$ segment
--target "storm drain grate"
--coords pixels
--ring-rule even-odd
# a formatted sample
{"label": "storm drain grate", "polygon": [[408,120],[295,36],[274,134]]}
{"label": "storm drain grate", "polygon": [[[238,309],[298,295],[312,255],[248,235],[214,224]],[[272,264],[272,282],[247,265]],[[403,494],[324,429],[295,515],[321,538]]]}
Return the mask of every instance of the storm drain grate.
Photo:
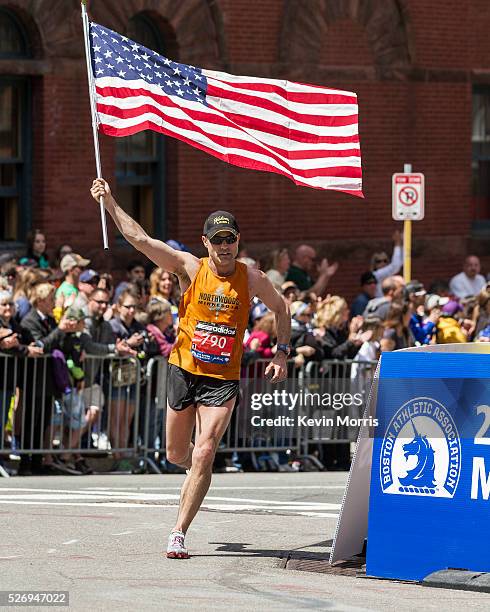
{"label": "storm drain grate", "polygon": [[282,560],[282,566],[284,569],[319,573],[334,575],[339,575],[353,577],[363,577],[366,575],[365,564],[365,558],[361,557],[338,563],[333,566],[329,564],[328,555],[323,555],[316,553],[311,553],[296,551],[289,554],[287,558]]}

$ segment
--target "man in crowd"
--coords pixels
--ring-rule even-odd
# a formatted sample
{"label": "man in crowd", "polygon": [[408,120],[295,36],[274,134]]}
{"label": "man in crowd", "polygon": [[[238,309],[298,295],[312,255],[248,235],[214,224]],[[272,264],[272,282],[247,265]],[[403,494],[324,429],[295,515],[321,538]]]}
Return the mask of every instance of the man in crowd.
{"label": "man in crowd", "polygon": [[293,261],[286,275],[286,281],[290,281],[294,282],[300,291],[307,291],[321,297],[325,297],[327,284],[337,270],[338,266],[337,261],[330,265],[325,257],[318,266],[315,261],[317,256],[315,249],[308,245],[302,244],[295,249]]}
{"label": "man in crowd", "polygon": [[360,315],[362,315],[369,301],[375,297],[377,288],[377,280],[375,276],[372,272],[365,272],[360,277],[361,292],[354,300],[351,306],[350,315],[351,318]]}
{"label": "man in crowd", "polygon": [[478,257],[474,255],[468,255],[464,262],[463,271],[451,278],[450,283],[450,287],[451,293],[459,299],[477,295],[483,288],[486,284],[484,276],[480,274],[480,261]]}
{"label": "man in crowd", "polygon": [[[23,429],[21,439],[22,448],[30,448],[32,435],[32,449],[49,448],[50,443],[49,434],[51,419],[53,398],[55,393],[51,360],[42,360],[30,360],[26,362],[27,371],[24,378],[28,383],[24,389],[22,400],[23,414]],[[22,320],[21,325],[27,344],[33,343],[42,348],[46,355],[56,349],[61,349],[66,333],[75,332],[76,322],[62,317],[58,327],[52,315],[55,298],[55,289],[50,283],[40,283],[33,288],[30,300],[33,307]],[[23,454],[18,474],[71,473],[64,470],[62,464],[55,463],[51,455],[45,453],[43,466],[41,454],[33,454],[31,461],[27,455]]]}
{"label": "man in crowd", "polygon": [[[277,352],[264,372],[274,383],[285,379],[291,322],[288,308],[265,274],[258,270],[236,261],[240,237],[238,225],[233,215],[225,211],[216,211],[207,218],[202,233],[202,242],[208,252],[208,258],[199,259],[192,254],[174,250],[164,243],[150,237],[115,201],[107,183],[102,179],[95,179],[90,193],[98,203],[103,196],[104,205],[125,238],[158,266],[177,275],[183,293],[179,311],[179,334],[169,359],[166,440],[167,460],[189,470],[182,489],[179,512],[176,524],[169,537],[167,558],[189,558],[184,542],[186,531],[197,513],[210,486],[213,463],[218,445],[230,421],[239,391],[239,383],[244,334],[249,318],[249,302],[256,296],[276,315],[277,337]],[[190,442],[195,427],[195,443]]]}
{"label": "man in crowd", "polygon": [[113,301],[117,304],[119,297],[124,290],[128,289],[131,285],[144,283],[145,278],[145,270],[144,266],[142,262],[138,260],[132,260],[127,266],[126,270],[127,280],[120,282],[116,288]]}
{"label": "man in crowd", "polygon": [[70,253],[61,258],[60,267],[64,275],[64,280],[56,291],[55,300],[55,318],[58,322],[68,307],[72,305],[78,295],[79,291],[78,285],[80,276],[83,268],[90,264],[90,260],[86,259],[75,253]]}
{"label": "man in crowd", "polygon": [[401,276],[396,275],[384,279],[381,284],[382,290],[382,297],[375,297],[368,302],[363,314],[364,317],[377,317],[384,321],[388,314],[392,301],[400,299],[403,295],[403,291],[405,283]]}
{"label": "man in crowd", "polygon": [[78,282],[78,294],[73,303],[73,307],[83,311],[86,317],[88,316],[88,302],[91,295],[98,284],[100,277],[96,271],[92,269],[88,269],[81,272]]}

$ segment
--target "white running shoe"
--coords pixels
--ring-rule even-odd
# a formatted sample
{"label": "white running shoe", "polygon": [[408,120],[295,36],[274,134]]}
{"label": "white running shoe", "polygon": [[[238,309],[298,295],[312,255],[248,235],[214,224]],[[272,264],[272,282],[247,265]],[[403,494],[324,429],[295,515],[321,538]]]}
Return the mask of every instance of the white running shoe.
{"label": "white running shoe", "polygon": [[169,536],[166,556],[169,558],[187,559],[189,556],[187,549],[184,544],[184,540],[185,536],[183,532],[179,531],[172,531]]}

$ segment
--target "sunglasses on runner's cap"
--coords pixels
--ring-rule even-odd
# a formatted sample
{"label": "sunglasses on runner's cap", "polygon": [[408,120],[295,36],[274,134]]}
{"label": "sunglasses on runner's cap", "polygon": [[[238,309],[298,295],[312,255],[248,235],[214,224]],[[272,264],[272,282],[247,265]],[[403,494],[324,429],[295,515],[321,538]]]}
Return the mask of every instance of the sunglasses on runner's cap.
{"label": "sunglasses on runner's cap", "polygon": [[227,244],[234,244],[237,240],[237,236],[231,234],[226,236],[222,236],[216,235],[211,238],[209,238],[209,242],[214,245],[220,245],[223,241]]}

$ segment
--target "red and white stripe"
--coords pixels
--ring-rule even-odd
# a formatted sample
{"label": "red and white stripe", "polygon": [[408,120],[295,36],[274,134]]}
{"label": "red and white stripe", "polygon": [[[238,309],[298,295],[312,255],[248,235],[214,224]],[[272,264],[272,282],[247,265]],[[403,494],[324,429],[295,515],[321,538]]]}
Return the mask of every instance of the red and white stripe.
{"label": "red and white stripe", "polygon": [[102,133],[114,136],[126,136],[148,128],[179,139],[212,155],[237,166],[283,174],[298,184],[320,189],[334,189],[362,197],[361,157],[358,130],[358,114],[357,97],[354,93],[285,81],[247,77],[240,77],[218,72],[202,70],[208,81],[206,101],[208,105],[183,99],[177,95],[167,95],[159,86],[150,84],[141,79],[128,81],[117,77],[96,78],[97,109]]}

